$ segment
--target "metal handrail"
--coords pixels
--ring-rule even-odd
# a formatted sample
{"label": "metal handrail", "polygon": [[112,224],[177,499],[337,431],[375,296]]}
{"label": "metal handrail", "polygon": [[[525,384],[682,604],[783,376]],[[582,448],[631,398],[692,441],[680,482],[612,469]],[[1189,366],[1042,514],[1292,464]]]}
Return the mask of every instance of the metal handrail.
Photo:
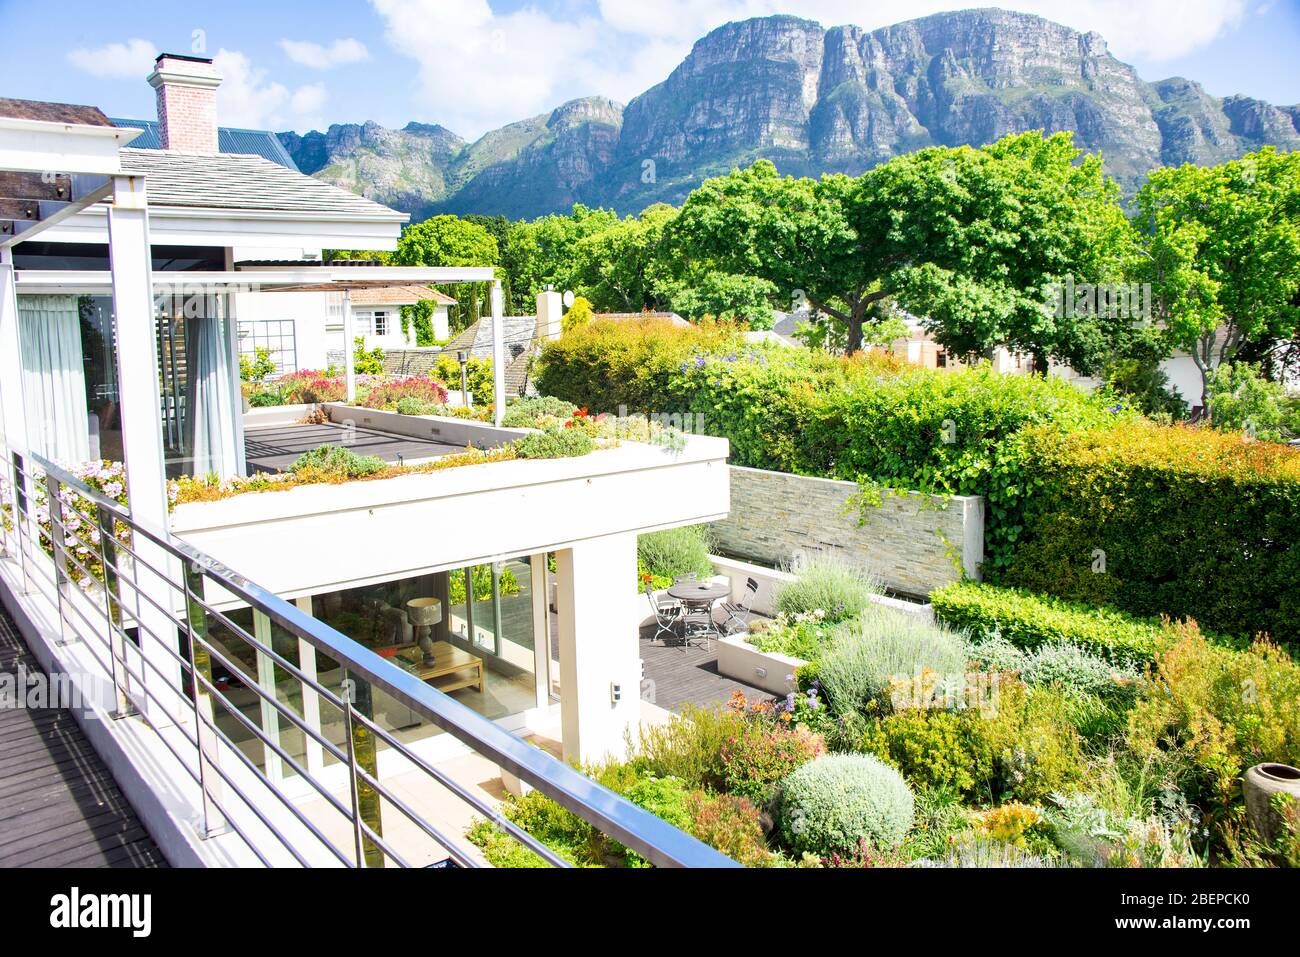
{"label": "metal handrail", "polygon": [[[659,867],[734,867],[739,865],[719,852],[528,743],[343,634],[171,534],[136,520],[128,509],[98,492],[58,465],[35,453],[28,455],[57,485],[66,486],[94,504],[102,516],[111,516],[197,574],[214,582],[228,593],[264,614],[275,624],[337,662],[353,677],[366,681],[571,812]],[[358,713],[372,734],[410,756],[409,750]],[[295,677],[327,700],[339,700],[328,688],[311,682],[294,667]],[[190,586],[171,581],[175,576],[146,564],[148,570],[188,597]],[[239,628],[241,638],[262,652],[274,652]],[[127,549],[141,565],[137,541]],[[355,790],[359,769],[352,764],[350,777]],[[209,718],[206,730],[225,738]],[[366,826],[358,819],[354,821],[359,839]],[[431,766],[419,760],[416,765],[427,772]],[[505,831],[520,841],[513,827]],[[276,786],[262,775],[265,785]],[[56,546],[56,559],[64,557]],[[342,700],[350,724],[351,716]]]}

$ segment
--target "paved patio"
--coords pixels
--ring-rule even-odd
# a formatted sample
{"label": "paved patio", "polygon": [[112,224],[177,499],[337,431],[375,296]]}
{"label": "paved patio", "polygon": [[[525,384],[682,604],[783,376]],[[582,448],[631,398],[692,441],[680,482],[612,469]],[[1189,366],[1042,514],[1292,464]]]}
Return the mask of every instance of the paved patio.
{"label": "paved patio", "polygon": [[248,473],[284,471],[303,454],[322,445],[347,447],[359,455],[375,456],[394,464],[401,459],[411,462],[463,451],[462,447],[434,441],[395,435],[371,429],[345,426],[337,423],[314,424],[295,423],[248,428],[244,434]]}
{"label": "paved patio", "polygon": [[717,640],[706,645],[695,643],[687,647],[661,636],[655,640],[656,626],[653,622],[642,626],[640,633],[640,652],[644,667],[643,697],[662,708],[679,713],[684,705],[708,707],[726,703],[737,690],[751,700],[769,699],[771,695],[761,689],[727,678],[718,672]]}

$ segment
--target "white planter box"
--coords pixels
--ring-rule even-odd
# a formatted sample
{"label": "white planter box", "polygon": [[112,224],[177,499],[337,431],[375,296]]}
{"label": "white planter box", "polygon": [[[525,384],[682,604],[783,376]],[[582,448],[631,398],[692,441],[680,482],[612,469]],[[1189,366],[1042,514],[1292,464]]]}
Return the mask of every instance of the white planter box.
{"label": "white planter box", "polygon": [[796,688],[789,679],[798,667],[808,663],[802,659],[778,653],[762,652],[746,640],[747,635],[736,635],[723,638],[718,643],[718,667],[719,673],[734,680],[756,687],[775,695],[784,695]]}

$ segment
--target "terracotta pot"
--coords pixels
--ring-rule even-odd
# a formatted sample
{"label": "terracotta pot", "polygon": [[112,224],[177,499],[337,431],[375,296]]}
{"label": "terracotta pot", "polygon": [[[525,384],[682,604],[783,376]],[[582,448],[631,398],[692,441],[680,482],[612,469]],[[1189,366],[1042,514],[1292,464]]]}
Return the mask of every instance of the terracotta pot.
{"label": "terracotta pot", "polygon": [[1262,841],[1271,846],[1275,840],[1280,824],[1280,818],[1272,803],[1275,795],[1284,794],[1300,802],[1300,769],[1286,765],[1274,763],[1264,763],[1249,768],[1243,778],[1243,790],[1248,818]]}

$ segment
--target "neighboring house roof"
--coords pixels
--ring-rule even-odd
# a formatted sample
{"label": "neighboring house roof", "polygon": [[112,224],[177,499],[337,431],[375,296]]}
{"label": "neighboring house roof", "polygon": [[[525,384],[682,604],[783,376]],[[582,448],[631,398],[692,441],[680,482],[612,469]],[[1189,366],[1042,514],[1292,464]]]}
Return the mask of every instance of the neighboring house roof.
{"label": "neighboring house roof", "polygon": [[657,312],[645,311],[643,312],[599,313],[593,314],[593,318],[620,321],[658,318],[663,319],[669,319],[673,324],[679,326],[688,327],[692,324],[675,312]]}
{"label": "neighboring house roof", "polygon": [[278,165],[259,156],[226,154],[204,155],[145,149],[123,148],[119,154],[123,171],[146,176],[149,201],[152,206],[281,212],[300,214],[330,214],[344,218],[405,222],[409,217],[358,195]]}
{"label": "neighboring house roof", "polygon": [[[383,361],[385,373],[404,376],[428,374],[442,357],[450,357],[455,364],[457,350],[449,346],[445,348],[422,347],[385,350]],[[529,364],[535,350],[525,349],[508,361],[505,372],[506,393],[511,396],[525,395],[529,384]]]}
{"label": "neighboring house roof", "polygon": [[[218,127],[218,151],[223,154],[255,154],[297,173],[299,168],[276,135],[269,131]],[[109,122],[120,128],[133,128],[143,130],[131,143],[132,148],[162,150],[162,146],[159,125],[156,120],[142,120],[119,118],[111,118]]]}
{"label": "neighboring house roof", "polygon": [[[472,358],[492,358],[492,326],[490,317],[484,317],[469,326],[444,347],[444,351],[451,353],[463,350],[469,352]],[[514,357],[534,344],[536,325],[536,316],[503,317],[503,336],[506,353]]]}
{"label": "neighboring house roof", "polygon": [[116,125],[96,107],[40,101],[0,98],[0,117],[61,123],[84,126],[99,126],[106,127]]}
{"label": "neighboring house roof", "polygon": [[425,286],[412,285],[379,288],[359,289],[351,293],[352,306],[410,305],[425,301],[431,301],[440,306],[456,305],[456,300],[438,291]]}

